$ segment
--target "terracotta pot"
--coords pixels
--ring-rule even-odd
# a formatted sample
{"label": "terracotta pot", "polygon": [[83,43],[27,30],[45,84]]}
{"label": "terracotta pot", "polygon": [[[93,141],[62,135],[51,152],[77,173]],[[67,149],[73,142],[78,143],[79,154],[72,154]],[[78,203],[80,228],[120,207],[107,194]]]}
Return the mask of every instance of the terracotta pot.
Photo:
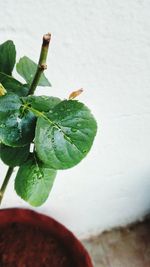
{"label": "terracotta pot", "polygon": [[12,267],[54,267],[67,267],[93,267],[90,258],[87,252],[82,245],[72,233],[61,224],[55,220],[49,217],[35,212],[31,210],[14,208],[12,209],[8,209],[0,210],[0,266]]}

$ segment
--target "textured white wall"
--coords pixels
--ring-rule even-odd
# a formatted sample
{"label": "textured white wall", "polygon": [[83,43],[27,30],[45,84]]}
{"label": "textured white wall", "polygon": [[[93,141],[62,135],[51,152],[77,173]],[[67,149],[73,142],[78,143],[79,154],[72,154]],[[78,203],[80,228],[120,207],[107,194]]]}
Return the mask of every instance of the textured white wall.
{"label": "textured white wall", "polygon": [[[18,50],[18,58],[25,54],[37,61],[41,42],[41,36],[49,31],[53,34],[48,61],[47,76],[53,84],[52,88],[43,89],[37,94],[50,94],[65,98],[73,90],[83,87],[85,90],[80,99],[86,103],[92,110],[98,121],[99,129],[93,149],[88,156],[82,163],[70,170],[59,172],[52,192],[47,202],[38,210],[51,215],[65,224],[80,237],[86,236],[111,227],[124,224],[133,221],[147,213],[150,209],[150,18],[149,14],[150,6],[150,0],[72,0],[68,1],[64,0],[35,0],[0,0],[0,42],[10,39],[14,40]],[[18,198],[13,190],[13,178],[3,202],[3,207],[18,206],[29,207],[26,203]],[[1,181],[6,169],[1,163]]]}

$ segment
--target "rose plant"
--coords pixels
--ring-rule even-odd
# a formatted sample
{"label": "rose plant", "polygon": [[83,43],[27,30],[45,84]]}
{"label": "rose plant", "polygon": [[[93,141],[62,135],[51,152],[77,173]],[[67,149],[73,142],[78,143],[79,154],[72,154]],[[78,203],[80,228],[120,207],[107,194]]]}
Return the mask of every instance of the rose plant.
{"label": "rose plant", "polygon": [[[46,68],[46,61],[51,35],[46,33],[43,38],[40,56],[38,64],[34,63],[32,60],[25,56],[21,58],[16,65],[16,51],[14,43],[9,40],[0,45],[0,156],[2,161],[9,166],[0,190],[0,200],[1,202],[6,188],[14,168],[14,167],[19,166],[15,180],[15,189],[18,195],[33,206],[39,206],[43,204],[48,197],[54,182],[58,170],[67,169],[72,167],[79,163],[87,154],[92,146],[97,129],[97,124],[90,110],[87,106],[75,99],[75,98],[82,90],[75,91],[70,95],[69,99],[62,100],[57,97],[43,95],[39,96],[33,95],[37,86],[52,86],[45,76],[44,71]],[[25,79],[25,84],[14,78],[12,74],[15,64],[17,72]]]}

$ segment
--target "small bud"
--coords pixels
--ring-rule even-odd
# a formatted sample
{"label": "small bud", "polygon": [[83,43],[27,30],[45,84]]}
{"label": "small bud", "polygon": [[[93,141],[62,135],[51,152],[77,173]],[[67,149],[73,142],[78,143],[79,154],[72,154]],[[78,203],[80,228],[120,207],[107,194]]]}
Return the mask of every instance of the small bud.
{"label": "small bud", "polygon": [[0,96],[2,96],[6,94],[8,92],[6,90],[0,82]]}
{"label": "small bud", "polygon": [[74,99],[75,98],[83,92],[83,91],[82,87],[81,89],[74,91],[69,95],[69,100],[72,99]]}

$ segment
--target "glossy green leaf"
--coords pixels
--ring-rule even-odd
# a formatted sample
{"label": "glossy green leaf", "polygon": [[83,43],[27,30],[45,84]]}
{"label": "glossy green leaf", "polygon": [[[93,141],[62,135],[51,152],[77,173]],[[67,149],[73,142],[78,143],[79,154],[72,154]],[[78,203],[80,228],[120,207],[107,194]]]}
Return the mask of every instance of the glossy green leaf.
{"label": "glossy green leaf", "polygon": [[54,108],[54,106],[55,106],[61,102],[61,99],[60,99],[56,97],[50,97],[46,96],[42,95],[44,96],[28,96],[23,98],[23,101],[28,104],[32,106],[32,108],[33,108],[39,111],[47,112]]}
{"label": "glossy green leaf", "polygon": [[56,106],[55,105],[54,109],[47,114],[42,115],[38,118],[36,127],[35,140],[36,151],[38,155],[39,159],[49,166],[55,169],[64,169],[72,167],[78,163],[86,156],[90,149],[93,143],[94,138],[96,134],[97,129],[97,125],[95,120],[89,109],[83,104],[77,101],[73,100],[64,100]]}
{"label": "glossy green leaf", "polygon": [[48,197],[52,187],[56,175],[56,171],[52,169],[45,167],[43,163],[39,162],[37,158],[36,158],[33,153],[29,158],[26,163],[25,163],[20,167],[15,180],[15,189],[18,195],[33,206],[39,206],[43,204],[46,200]]}
{"label": "glossy green leaf", "polygon": [[0,97],[0,142],[6,145],[11,146],[24,146],[31,142],[33,140],[35,132],[35,125],[36,119],[32,112],[31,112],[27,110],[24,111],[22,108],[22,103],[19,97],[15,94],[11,93],[5,95]]}
{"label": "glossy green leaf", "polygon": [[28,89],[27,85],[24,85],[17,80],[13,78],[13,77],[1,72],[0,73],[0,82],[4,87],[7,91],[7,92],[11,92],[17,94],[19,96],[26,96],[28,94],[29,88]]}
{"label": "glossy green leaf", "polygon": [[[31,85],[33,79],[36,72],[37,66],[37,64],[27,57],[25,56],[23,57],[19,60],[19,61],[16,66],[17,72],[24,78],[27,83],[27,84]],[[43,72],[40,79],[38,86],[51,86],[50,82],[48,80],[45,76]]]}
{"label": "glossy green leaf", "polygon": [[27,159],[29,155],[30,144],[26,145],[28,146],[20,147],[13,147],[7,146],[3,144],[0,144],[0,157],[3,162],[7,165],[13,167],[22,165]]}
{"label": "glossy green leaf", "polygon": [[11,75],[12,73],[12,71],[14,67],[16,59],[16,51],[14,43],[11,41],[9,40],[0,45],[0,72],[2,72],[6,74]]}

